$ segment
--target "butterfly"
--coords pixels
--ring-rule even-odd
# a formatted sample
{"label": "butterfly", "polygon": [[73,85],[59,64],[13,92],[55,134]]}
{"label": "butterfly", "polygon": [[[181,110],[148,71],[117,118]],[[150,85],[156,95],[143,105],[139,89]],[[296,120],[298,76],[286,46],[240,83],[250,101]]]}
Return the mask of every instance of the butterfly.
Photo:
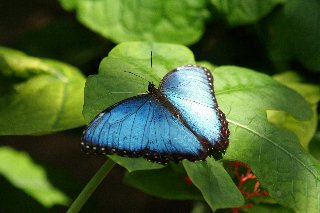
{"label": "butterfly", "polygon": [[218,107],[217,101],[214,94],[213,81],[213,77],[210,71],[206,68],[195,65],[186,65],[176,68],[164,76],[157,90],[153,83],[149,82],[147,94],[135,96],[124,100],[108,108],[95,117],[84,132],[81,143],[82,150],[86,153],[116,154],[121,156],[136,157],[143,157],[150,161],[165,164],[169,162],[179,162],[184,159],[192,161],[203,160],[212,155],[216,160],[221,159],[227,148],[229,143],[228,139],[229,135],[228,123],[224,114]]}

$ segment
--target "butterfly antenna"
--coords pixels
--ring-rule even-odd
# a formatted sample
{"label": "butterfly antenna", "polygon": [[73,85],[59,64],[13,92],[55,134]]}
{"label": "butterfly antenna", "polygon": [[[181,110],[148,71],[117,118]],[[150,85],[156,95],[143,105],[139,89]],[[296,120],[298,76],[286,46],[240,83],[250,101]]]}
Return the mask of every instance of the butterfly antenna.
{"label": "butterfly antenna", "polygon": [[145,81],[150,82],[148,80],[143,77],[132,72],[124,70],[126,71],[123,72],[129,73],[144,80]]}

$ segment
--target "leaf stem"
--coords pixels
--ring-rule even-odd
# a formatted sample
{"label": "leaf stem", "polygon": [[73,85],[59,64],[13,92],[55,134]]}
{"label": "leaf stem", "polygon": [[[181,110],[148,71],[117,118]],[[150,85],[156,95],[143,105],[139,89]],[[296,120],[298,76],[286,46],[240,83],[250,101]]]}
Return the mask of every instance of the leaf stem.
{"label": "leaf stem", "polygon": [[108,159],[101,167],[98,171],[88,183],[81,192],[76,199],[72,204],[68,210],[67,213],[72,213],[79,212],[80,210],[92,194],[98,186],[107,175],[113,167],[115,164],[115,162],[110,159]]}

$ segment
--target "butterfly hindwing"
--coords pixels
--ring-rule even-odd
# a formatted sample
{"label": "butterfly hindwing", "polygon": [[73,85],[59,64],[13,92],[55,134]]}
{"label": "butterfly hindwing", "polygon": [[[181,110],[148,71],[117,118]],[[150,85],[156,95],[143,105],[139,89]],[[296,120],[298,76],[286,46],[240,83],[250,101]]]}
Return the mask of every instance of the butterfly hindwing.
{"label": "butterfly hindwing", "polygon": [[82,140],[82,149],[86,152],[93,152],[110,154],[115,153],[124,156],[138,157],[142,156],[152,161],[164,163],[170,161],[174,161],[178,162],[182,159],[197,160],[204,159],[207,155],[202,144],[198,140],[194,134],[187,128],[170,112],[149,94],[127,99],[99,114],[91,123],[85,131]]}

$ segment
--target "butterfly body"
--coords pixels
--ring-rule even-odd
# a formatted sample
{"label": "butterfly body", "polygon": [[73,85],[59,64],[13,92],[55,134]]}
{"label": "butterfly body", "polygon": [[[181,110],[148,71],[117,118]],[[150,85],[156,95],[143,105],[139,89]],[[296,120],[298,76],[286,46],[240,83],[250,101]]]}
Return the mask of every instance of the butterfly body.
{"label": "butterfly body", "polygon": [[229,134],[228,125],[224,115],[218,108],[213,89],[213,78],[210,72],[205,68],[194,65],[188,65],[177,68],[166,75],[160,83],[159,89],[156,89],[154,84],[149,83],[148,88],[149,93],[145,95],[141,95],[130,98],[120,102],[110,107],[101,113],[92,121],[84,132],[82,139],[82,149],[87,153],[117,154],[122,156],[137,157],[141,156],[151,161],[162,163],[166,163],[170,161],[178,162],[183,159],[187,159],[192,161],[199,160],[203,160],[209,155],[219,159],[226,149],[228,145],[228,138]]}

